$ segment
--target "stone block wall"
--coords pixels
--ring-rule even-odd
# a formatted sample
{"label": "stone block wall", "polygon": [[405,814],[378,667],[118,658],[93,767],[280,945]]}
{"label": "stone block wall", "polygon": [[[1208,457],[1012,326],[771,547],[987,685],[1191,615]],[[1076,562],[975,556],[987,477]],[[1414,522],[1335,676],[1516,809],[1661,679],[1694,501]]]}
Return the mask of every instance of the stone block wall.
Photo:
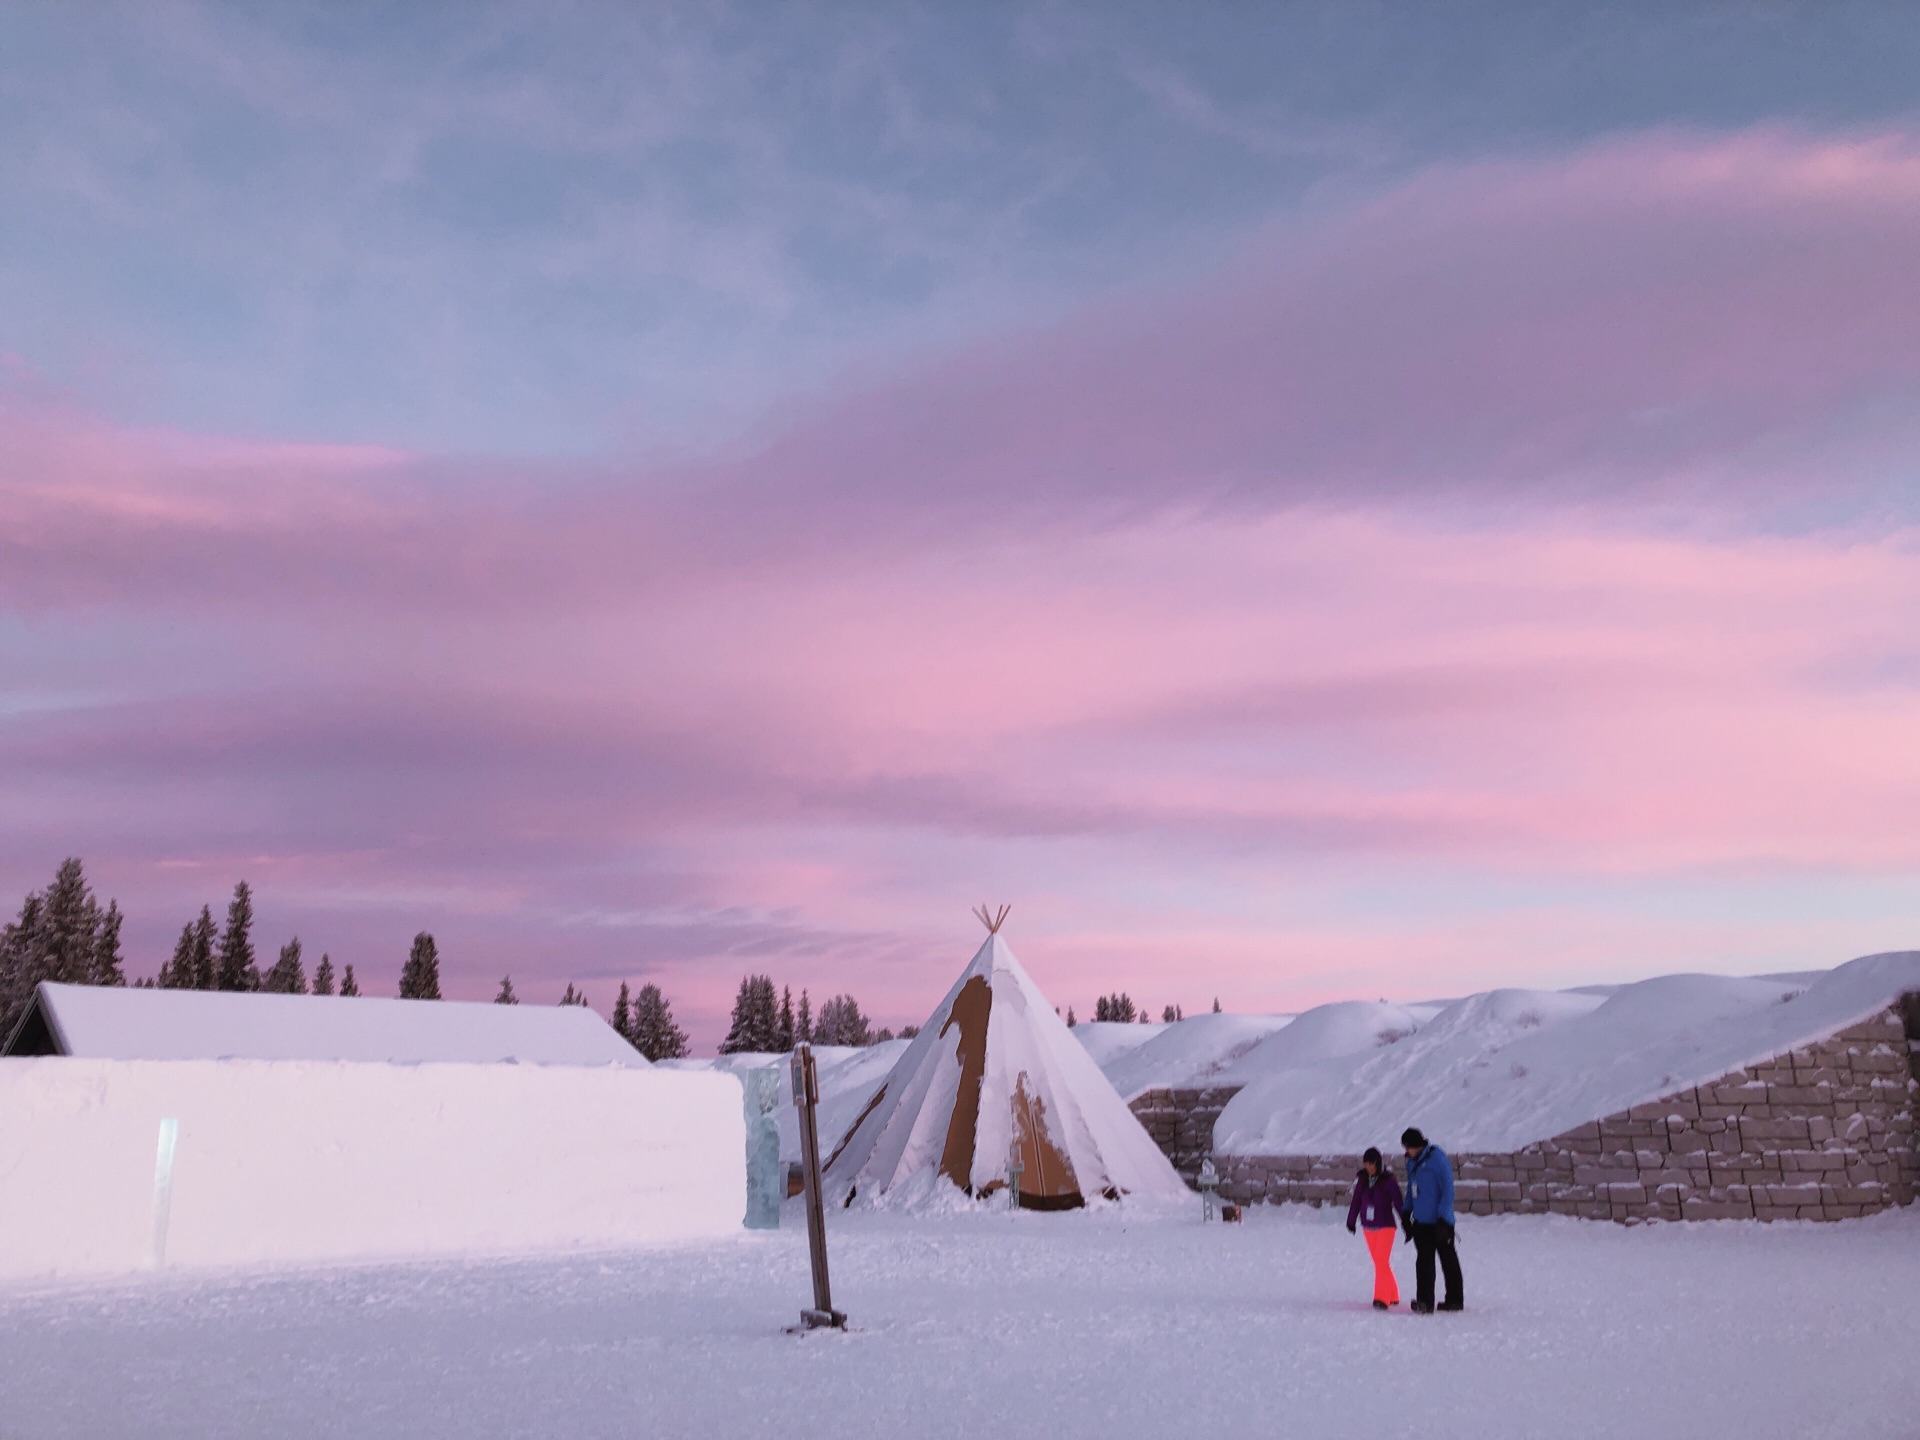
{"label": "stone block wall", "polygon": [[1142,1093],[1130,1102],[1130,1108],[1185,1180],[1193,1185],[1203,1161],[1212,1151],[1215,1121],[1240,1086],[1207,1088],[1157,1088]]}
{"label": "stone block wall", "polygon": [[[1838,1220],[1910,1203],[1920,1185],[1915,1103],[1920,1097],[1920,996],[1909,995],[1882,1013],[1817,1043],[1602,1119],[1508,1154],[1455,1153],[1456,1210],[1472,1214],[1552,1212],[1631,1223],[1650,1219],[1787,1218]],[[1359,1156],[1312,1156],[1217,1157],[1224,1198],[1245,1203],[1346,1204]],[[1193,1135],[1203,1113],[1208,1129],[1233,1092],[1150,1091],[1134,1102],[1156,1118],[1149,1128],[1185,1175],[1198,1171]]]}

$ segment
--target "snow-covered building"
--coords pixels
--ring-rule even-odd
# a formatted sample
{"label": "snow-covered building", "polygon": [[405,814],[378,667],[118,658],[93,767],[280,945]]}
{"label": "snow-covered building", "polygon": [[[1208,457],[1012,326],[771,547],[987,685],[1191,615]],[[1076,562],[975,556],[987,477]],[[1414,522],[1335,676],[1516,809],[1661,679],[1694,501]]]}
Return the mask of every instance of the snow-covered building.
{"label": "snow-covered building", "polygon": [[1130,1195],[1179,1197],[1185,1185],[1099,1068],[1053,1010],[997,930],[1002,914],[988,919],[990,934],[959,978],[865,1103],[827,1161],[829,1192],[847,1200],[889,1193],[917,1198],[961,1192],[975,1197],[1007,1187],[1012,1167],[1019,1166],[1019,1204],[1032,1209],[1072,1209],[1092,1199]]}
{"label": "snow-covered building", "polygon": [[582,1006],[549,1006],[80,986],[42,982],[0,1056],[68,1056],[108,1060],[265,1060],[487,1063],[647,1066],[648,1062],[593,1010]]}
{"label": "snow-covered building", "polygon": [[42,984],[0,1058],[0,1102],[10,1163],[0,1165],[0,1279],[392,1258],[594,1250],[738,1233],[747,1197],[742,1085],[730,1074],[687,1074],[652,1066],[590,1008],[85,987]]}
{"label": "snow-covered building", "polygon": [[1401,1129],[1414,1124],[1452,1153],[1458,1176],[1457,1205],[1470,1213],[1549,1211],[1618,1220],[1757,1217],[1843,1219],[1911,1202],[1920,1186],[1920,951],[1867,956],[1824,973],[1752,978],[1685,975],[1565,992],[1498,990],[1428,1007],[1353,1001],[1319,1008],[1248,1042],[1239,1041],[1185,1075],[1151,1062],[1172,1036],[1153,1040],[1130,1055],[1129,1103],[1159,1143],[1190,1170],[1210,1151],[1223,1174],[1222,1194],[1240,1201],[1344,1203],[1362,1150],[1372,1144],[1393,1155]]}

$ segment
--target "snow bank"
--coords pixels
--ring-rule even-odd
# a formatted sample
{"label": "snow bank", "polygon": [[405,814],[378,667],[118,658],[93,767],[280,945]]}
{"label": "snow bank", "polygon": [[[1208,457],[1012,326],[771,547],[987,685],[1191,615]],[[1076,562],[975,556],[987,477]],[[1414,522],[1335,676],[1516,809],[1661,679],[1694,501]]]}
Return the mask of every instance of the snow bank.
{"label": "snow bank", "polygon": [[739,1232],[746,1191],[740,1084],[731,1077],[624,1068],[223,1061],[133,1062],[49,1058],[0,1060],[0,1279],[128,1272],[154,1265],[159,1202],[156,1171],[163,1119],[178,1123],[162,1247],[167,1267],[252,1266],[414,1256],[601,1248]]}
{"label": "snow bank", "polygon": [[1368,1052],[1414,1033],[1438,1011],[1431,1007],[1397,1005],[1382,1001],[1343,1001],[1321,1006],[1300,1015],[1289,1025],[1258,1043],[1225,1069],[1219,1078],[1224,1083],[1244,1083],[1249,1079],[1319,1061]]}
{"label": "snow bank", "polygon": [[1110,1022],[1080,1021],[1071,1032],[1097,1064],[1104,1070],[1121,1056],[1151,1041],[1170,1027],[1161,1022],[1125,1024]]}
{"label": "snow bank", "polygon": [[554,1064],[648,1066],[644,1058],[589,1007],[332,997],[41,984],[39,992],[69,1056],[121,1060],[215,1060],[219,1059]]}
{"label": "snow bank", "polygon": [[[1208,1013],[1159,1027],[1145,1043],[1123,1047],[1103,1044],[1107,1057],[1094,1056],[1119,1094],[1129,1101],[1148,1089],[1159,1087],[1186,1087],[1210,1085],[1223,1070],[1266,1039],[1288,1026],[1294,1017]],[[1141,1030],[1147,1026],[1099,1026],[1104,1029]],[[1080,1037],[1094,1026],[1080,1025],[1072,1032]]]}
{"label": "snow bank", "polygon": [[1359,1037],[1356,1012],[1333,1005],[1309,1012],[1244,1056],[1221,1077],[1247,1081],[1215,1123],[1215,1148],[1230,1155],[1351,1153],[1373,1143],[1389,1149],[1405,1125],[1415,1124],[1450,1149],[1508,1151],[1817,1040],[1881,1010],[1903,991],[1920,989],[1920,951],[1859,958],[1803,986],[1795,979],[1748,979],[1700,975],[1668,976],[1615,988],[1609,993],[1498,990],[1458,1000],[1398,1039],[1328,1053],[1299,1043],[1318,1028],[1337,1046]]}

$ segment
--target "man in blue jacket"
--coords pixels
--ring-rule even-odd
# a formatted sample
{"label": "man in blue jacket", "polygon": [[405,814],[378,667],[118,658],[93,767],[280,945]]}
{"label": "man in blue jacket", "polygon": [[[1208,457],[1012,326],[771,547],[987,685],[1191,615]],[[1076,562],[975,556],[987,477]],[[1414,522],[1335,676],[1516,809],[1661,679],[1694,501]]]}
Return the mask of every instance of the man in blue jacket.
{"label": "man in blue jacket", "polygon": [[1455,1247],[1454,1182],[1450,1162],[1444,1151],[1428,1142],[1419,1128],[1408,1128],[1401,1137],[1407,1160],[1405,1232],[1416,1247],[1416,1298],[1410,1310],[1418,1314],[1431,1314],[1435,1311],[1434,1290],[1436,1256],[1445,1279],[1445,1297],[1437,1309],[1456,1312],[1464,1309],[1463,1282]]}

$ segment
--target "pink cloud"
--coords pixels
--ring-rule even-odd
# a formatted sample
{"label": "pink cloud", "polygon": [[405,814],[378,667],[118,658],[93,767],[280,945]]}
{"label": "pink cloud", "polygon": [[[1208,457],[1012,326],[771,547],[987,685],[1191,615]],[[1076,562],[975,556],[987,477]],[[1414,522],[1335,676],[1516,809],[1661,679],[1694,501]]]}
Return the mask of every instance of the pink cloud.
{"label": "pink cloud", "polygon": [[[965,906],[986,897],[1019,901],[1025,953],[1063,999],[1123,984],[1172,1001],[1284,1004],[1356,989],[1422,994],[1485,979],[1605,979],[1606,965],[1833,961],[1920,922],[1910,900],[1819,918],[1845,886],[1892,884],[1918,866],[1920,529],[1905,513],[1788,532],[1766,506],[1867,494],[1885,457],[1910,443],[1920,351],[1920,158],[1903,137],[1828,141],[1771,132],[1719,140],[1661,136],[1566,157],[1442,171],[1256,244],[1231,271],[1183,292],[1133,298],[818,407],[747,455],[683,470],[509,473],[392,453],[126,431],[16,384],[0,413],[0,589],[10,681],[0,692],[0,873],[22,889],[71,849],[92,855],[139,913],[147,966],[183,918],[244,872],[263,886],[263,913],[374,969],[396,967],[412,928],[435,927],[460,959],[456,993],[486,993],[504,969],[534,978],[668,975],[705,1027],[748,965],[916,1019],[966,947]],[[1727,884],[1763,903],[1783,884],[1807,897],[1771,930],[1724,913]]]}

